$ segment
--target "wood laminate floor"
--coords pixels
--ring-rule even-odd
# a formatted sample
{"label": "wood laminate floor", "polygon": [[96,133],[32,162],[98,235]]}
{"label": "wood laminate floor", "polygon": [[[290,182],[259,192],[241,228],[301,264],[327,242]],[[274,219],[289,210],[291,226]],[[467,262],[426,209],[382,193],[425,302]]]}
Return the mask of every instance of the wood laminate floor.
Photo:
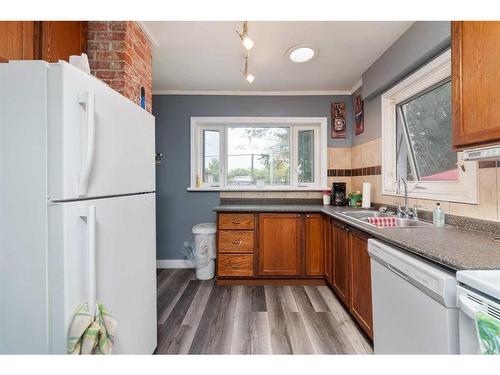
{"label": "wood laminate floor", "polygon": [[158,296],[158,343],[156,354],[369,354],[373,352],[371,345],[347,312],[327,286],[217,286],[214,281],[200,281],[195,278],[194,271],[190,269],[161,269],[157,273]]}

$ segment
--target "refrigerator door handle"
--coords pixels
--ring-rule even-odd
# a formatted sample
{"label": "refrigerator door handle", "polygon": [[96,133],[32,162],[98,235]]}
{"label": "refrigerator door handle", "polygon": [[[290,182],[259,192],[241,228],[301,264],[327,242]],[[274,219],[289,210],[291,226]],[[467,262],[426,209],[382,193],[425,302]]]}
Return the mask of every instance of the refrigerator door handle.
{"label": "refrigerator door handle", "polygon": [[94,155],[95,149],[95,95],[91,92],[87,92],[79,95],[78,98],[79,103],[85,105],[86,111],[87,133],[87,147],[85,160],[81,170],[78,188],[78,196],[82,197],[87,195],[90,176]]}
{"label": "refrigerator door handle", "polygon": [[90,313],[93,315],[95,314],[97,285],[96,280],[96,209],[95,205],[89,205],[86,212],[79,216],[87,222],[87,266],[88,296],[87,300]]}

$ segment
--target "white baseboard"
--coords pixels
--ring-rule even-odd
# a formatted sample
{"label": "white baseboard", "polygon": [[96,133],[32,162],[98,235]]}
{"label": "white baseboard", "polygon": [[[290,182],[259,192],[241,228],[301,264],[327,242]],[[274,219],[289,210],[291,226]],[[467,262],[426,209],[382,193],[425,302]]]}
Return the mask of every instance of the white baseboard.
{"label": "white baseboard", "polygon": [[183,268],[195,268],[193,263],[189,260],[185,259],[186,260],[160,259],[156,261],[157,263],[156,267],[159,269],[164,269]]}

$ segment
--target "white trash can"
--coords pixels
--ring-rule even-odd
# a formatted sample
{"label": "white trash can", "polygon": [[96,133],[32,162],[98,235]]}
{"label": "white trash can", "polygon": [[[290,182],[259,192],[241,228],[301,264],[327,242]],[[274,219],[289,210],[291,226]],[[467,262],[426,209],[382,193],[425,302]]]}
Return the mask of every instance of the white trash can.
{"label": "white trash can", "polygon": [[202,223],[196,225],[191,229],[194,236],[194,254],[197,280],[208,280],[214,278],[215,272],[215,267],[216,247],[215,243],[216,225],[215,223]]}

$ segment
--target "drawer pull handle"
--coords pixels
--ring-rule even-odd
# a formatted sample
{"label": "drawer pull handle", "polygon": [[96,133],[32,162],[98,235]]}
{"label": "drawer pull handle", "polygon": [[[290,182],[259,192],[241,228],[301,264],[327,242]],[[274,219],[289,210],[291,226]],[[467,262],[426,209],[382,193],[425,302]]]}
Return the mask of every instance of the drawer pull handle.
{"label": "drawer pull handle", "polygon": [[242,242],[242,240],[234,240],[236,241],[232,241],[232,244],[236,245],[240,245]]}
{"label": "drawer pull handle", "polygon": [[242,223],[239,221],[232,221],[232,224],[236,225],[240,225]]}

